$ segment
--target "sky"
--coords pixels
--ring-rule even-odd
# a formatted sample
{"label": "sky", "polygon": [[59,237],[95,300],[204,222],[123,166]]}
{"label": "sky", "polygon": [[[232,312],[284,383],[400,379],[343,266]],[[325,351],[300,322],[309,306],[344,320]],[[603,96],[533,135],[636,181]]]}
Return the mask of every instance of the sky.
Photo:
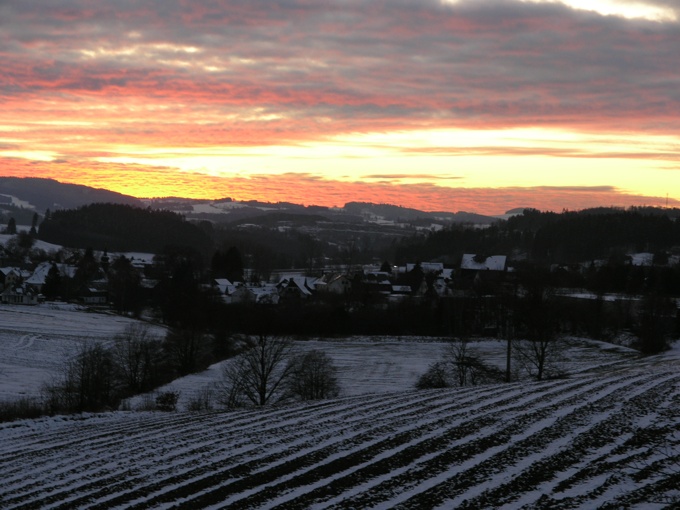
{"label": "sky", "polygon": [[468,211],[497,215],[520,206],[559,211],[598,206],[680,206],[680,3],[676,0],[247,0],[106,0],[0,0],[0,176],[47,177],[143,197],[232,198],[238,200],[287,201],[308,205],[341,206],[350,201],[388,203],[430,211]]}

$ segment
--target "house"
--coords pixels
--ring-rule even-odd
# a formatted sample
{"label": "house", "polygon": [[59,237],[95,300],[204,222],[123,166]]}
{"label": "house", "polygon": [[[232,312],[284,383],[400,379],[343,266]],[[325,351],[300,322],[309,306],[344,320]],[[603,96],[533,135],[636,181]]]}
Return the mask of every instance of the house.
{"label": "house", "polygon": [[0,291],[6,288],[10,288],[19,285],[21,282],[21,271],[19,268],[11,267],[4,267],[0,269]]}
{"label": "house", "polygon": [[105,305],[108,300],[108,292],[104,290],[92,287],[84,286],[78,291],[79,300],[85,304],[93,306],[96,305]]}
{"label": "house", "polygon": [[315,289],[321,292],[326,292],[338,295],[346,295],[351,291],[352,285],[352,281],[346,274],[336,273],[328,273],[319,278],[315,283]]}
{"label": "house", "polygon": [[[38,292],[42,292],[42,287],[53,264],[53,262],[41,262],[35,269],[25,282],[30,287],[34,289]],[[63,277],[74,278],[78,267],[65,264],[56,264],[60,274]]]}
{"label": "house", "polygon": [[503,255],[489,256],[483,256],[472,254],[464,254],[461,261],[460,272],[460,276],[457,280],[457,286],[468,289],[472,288],[478,293],[482,294],[493,293],[493,289],[503,282],[505,276],[507,271],[507,257]]}
{"label": "house", "polygon": [[39,303],[38,293],[29,287],[21,286],[16,287],[8,287],[0,293],[0,302],[7,304],[34,305]]}
{"label": "house", "polygon": [[255,294],[256,302],[257,304],[270,305],[275,305],[279,303],[280,297],[276,285],[268,284],[262,285],[254,285],[249,287],[251,291]]}
{"label": "house", "polygon": [[294,278],[284,279],[276,285],[280,299],[307,299],[311,297],[313,293],[312,289],[308,285],[307,278]]}
{"label": "house", "polygon": [[236,287],[229,295],[230,303],[256,303],[257,297],[255,293],[252,289],[245,285],[241,284]]}
{"label": "house", "polygon": [[236,286],[229,280],[225,278],[217,278],[213,280],[213,284],[216,286],[219,291],[220,295],[224,296],[228,296],[232,294],[236,290]]}

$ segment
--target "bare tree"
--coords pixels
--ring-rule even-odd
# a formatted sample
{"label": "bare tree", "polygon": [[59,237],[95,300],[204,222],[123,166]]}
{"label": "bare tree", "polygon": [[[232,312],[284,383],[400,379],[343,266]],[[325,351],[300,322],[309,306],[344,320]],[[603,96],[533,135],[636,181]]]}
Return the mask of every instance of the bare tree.
{"label": "bare tree", "polygon": [[440,360],[430,365],[428,369],[417,381],[416,388],[425,389],[442,388],[456,386],[466,386],[499,382],[504,381],[504,373],[500,369],[486,363],[469,349],[469,341],[465,338],[456,338],[447,345]]}
{"label": "bare tree", "polygon": [[288,338],[261,334],[256,337],[249,348],[235,359],[225,363],[221,382],[222,392],[221,402],[228,407],[236,407],[248,404],[262,406],[280,400],[286,396],[286,383],[294,367],[289,361],[292,355],[292,343]]}
{"label": "bare tree", "polygon": [[331,359],[325,352],[318,350],[313,350],[295,357],[290,362],[290,375],[288,387],[291,394],[303,400],[317,400],[338,397],[340,389],[337,378],[337,371]]}
{"label": "bare tree", "polygon": [[468,343],[467,339],[460,338],[456,338],[446,347],[446,351],[444,357],[452,370],[454,378],[459,386],[464,386],[471,382],[472,374],[471,356],[468,352]]}
{"label": "bare tree", "polygon": [[489,365],[469,349],[469,340],[465,338],[456,338],[448,346],[444,356],[445,361],[449,367],[453,377],[459,386],[483,384],[494,382],[499,382],[503,380],[503,375],[501,370],[495,367]]}
{"label": "bare tree", "polygon": [[556,305],[551,292],[540,283],[535,283],[527,288],[526,295],[518,300],[516,311],[517,326],[516,331],[519,337],[513,344],[513,352],[517,362],[540,381],[549,375],[554,375],[560,371],[557,366],[563,346]]}
{"label": "bare tree", "polygon": [[197,371],[203,369],[209,356],[209,340],[207,335],[199,329],[174,329],[168,332],[164,344],[164,348],[168,355],[170,362],[179,375],[186,375]]}
{"label": "bare tree", "polygon": [[160,338],[152,333],[148,325],[141,323],[132,323],[126,327],[124,331],[114,337],[114,344],[112,350],[113,357],[121,382],[129,393],[136,393],[146,391],[153,388],[156,377],[156,373],[162,361],[162,343]]}
{"label": "bare tree", "polygon": [[48,406],[51,412],[72,412],[97,411],[107,408],[116,408],[120,400],[120,395],[116,388],[113,359],[110,352],[100,344],[85,344],[76,356],[66,362],[61,376],[56,382],[45,387]]}

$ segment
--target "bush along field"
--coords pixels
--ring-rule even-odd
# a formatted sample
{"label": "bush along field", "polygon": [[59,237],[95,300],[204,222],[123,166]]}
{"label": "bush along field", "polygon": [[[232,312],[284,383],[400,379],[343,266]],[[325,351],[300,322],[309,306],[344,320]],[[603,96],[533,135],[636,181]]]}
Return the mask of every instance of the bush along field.
{"label": "bush along field", "polygon": [[680,490],[680,374],[676,360],[661,357],[613,367],[610,371],[586,372],[564,379],[444,389],[361,395],[292,406],[197,413],[123,412],[47,418],[0,424],[0,470],[3,474],[0,501],[2,509],[37,508],[443,508],[584,508],[664,508],[679,504]]}

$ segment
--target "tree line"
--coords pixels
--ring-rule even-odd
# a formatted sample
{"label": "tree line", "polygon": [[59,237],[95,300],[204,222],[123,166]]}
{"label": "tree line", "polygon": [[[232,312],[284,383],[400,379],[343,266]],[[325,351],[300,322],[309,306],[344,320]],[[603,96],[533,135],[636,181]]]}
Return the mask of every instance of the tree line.
{"label": "tree line", "polygon": [[456,265],[464,253],[493,254],[521,254],[532,262],[544,264],[558,263],[563,264],[576,263],[609,258],[632,252],[643,252],[662,253],[680,247],[680,209],[662,209],[634,207],[629,209],[601,208],[557,213],[526,209],[520,214],[482,229],[456,225],[424,236],[417,236],[395,243],[392,256],[398,262],[409,260],[441,260]]}

